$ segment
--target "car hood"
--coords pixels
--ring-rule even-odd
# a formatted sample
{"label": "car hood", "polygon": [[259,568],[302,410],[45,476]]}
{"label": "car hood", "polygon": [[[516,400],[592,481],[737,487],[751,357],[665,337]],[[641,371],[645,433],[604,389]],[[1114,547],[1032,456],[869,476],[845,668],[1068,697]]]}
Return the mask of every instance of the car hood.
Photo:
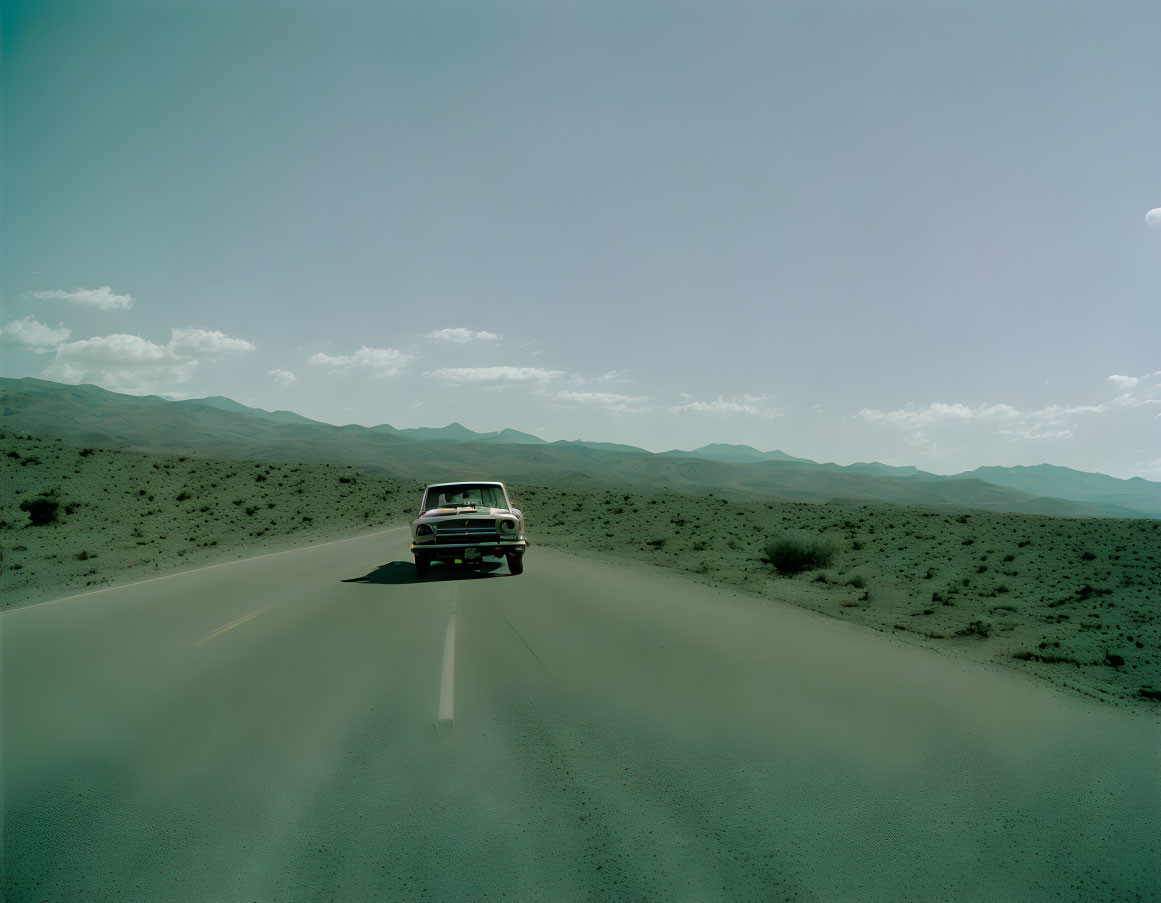
{"label": "car hood", "polygon": [[513,515],[509,509],[493,508],[482,508],[462,507],[456,508],[447,507],[428,510],[419,516],[419,520],[453,516],[459,516],[485,518],[492,518],[505,515]]}

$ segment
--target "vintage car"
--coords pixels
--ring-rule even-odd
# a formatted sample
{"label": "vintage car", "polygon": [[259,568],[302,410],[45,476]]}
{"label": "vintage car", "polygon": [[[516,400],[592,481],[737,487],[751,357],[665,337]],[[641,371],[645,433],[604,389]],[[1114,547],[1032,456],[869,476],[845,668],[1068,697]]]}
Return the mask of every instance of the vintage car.
{"label": "vintage car", "polygon": [[527,547],[522,512],[512,506],[503,483],[483,481],[430,484],[425,490],[418,517],[411,523],[412,549],[417,576],[426,577],[431,562],[437,560],[468,565],[481,563],[485,557],[505,557],[512,576],[523,572],[522,558]]}

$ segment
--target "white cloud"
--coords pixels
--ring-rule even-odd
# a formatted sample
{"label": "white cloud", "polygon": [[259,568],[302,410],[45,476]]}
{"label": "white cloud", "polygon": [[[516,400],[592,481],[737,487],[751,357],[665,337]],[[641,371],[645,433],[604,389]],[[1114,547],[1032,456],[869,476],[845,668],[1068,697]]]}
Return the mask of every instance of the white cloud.
{"label": "white cloud", "polygon": [[423,374],[432,377],[448,382],[496,387],[543,383],[566,376],[564,371],[528,367],[494,366],[473,368],[443,368]]}
{"label": "white cloud", "polygon": [[216,354],[242,352],[255,350],[255,346],[248,341],[228,336],[221,332],[192,328],[176,328],[171,330],[171,340],[168,346],[177,354],[183,356],[192,356],[202,354],[212,355]]}
{"label": "white cloud", "polygon": [[736,399],[726,400],[722,395],[711,401],[693,401],[682,404],[670,406],[667,410],[677,413],[696,413],[734,415],[741,414],[753,416],[763,416],[772,417],[782,413],[776,409],[758,407],[752,402],[769,396],[744,396],[742,402]]}
{"label": "white cloud", "polygon": [[1150,209],[1145,216],[1145,220],[1148,225],[1152,227],[1161,227],[1161,207]]}
{"label": "white cloud", "polygon": [[60,300],[81,305],[94,307],[104,311],[115,310],[129,310],[135,301],[130,295],[116,295],[108,285],[95,289],[78,288],[72,291],[57,290],[39,291],[32,293],[32,297],[41,300]]}
{"label": "white cloud", "polygon": [[920,427],[952,422],[968,422],[980,420],[1002,420],[1020,417],[1020,412],[1008,404],[979,405],[973,408],[962,404],[933,403],[924,408],[913,406],[898,410],[886,412],[872,409],[861,409],[858,415],[869,422],[888,422],[907,429],[915,429]]}
{"label": "white cloud", "polygon": [[550,398],[556,401],[571,404],[591,406],[618,413],[631,412],[635,413],[644,411],[649,409],[649,396],[631,396],[615,393],[587,392],[576,392],[568,390],[560,390],[551,394]]}
{"label": "white cloud", "polygon": [[720,395],[718,399],[708,402],[697,401],[669,407],[672,412],[689,412],[723,414],[749,414],[754,415],[758,414],[758,409],[752,405],[730,401],[726,401]]}
{"label": "white cloud", "polygon": [[915,431],[904,436],[903,440],[906,445],[917,450],[919,454],[928,457],[943,457],[953,453],[959,449],[943,449],[923,431]]}
{"label": "white cloud", "polygon": [[39,322],[30,315],[20,320],[12,321],[0,331],[4,344],[19,346],[38,353],[49,352],[69,338],[70,330],[63,327],[53,328]]}
{"label": "white cloud", "polygon": [[1153,405],[1161,405],[1161,370],[1140,377],[1119,375],[1108,377],[1121,391],[1113,397],[1097,403],[1085,404],[1055,404],[1036,409],[1021,410],[1004,403],[970,406],[959,403],[935,403],[922,407],[914,404],[891,412],[864,408],[857,415],[865,421],[891,424],[913,435],[923,435],[921,430],[954,424],[997,424],[998,434],[1014,437],[1010,441],[1042,439],[1065,439],[1074,437],[1073,427],[1078,418]]}
{"label": "white cloud", "polygon": [[189,381],[202,359],[211,359],[225,353],[253,350],[254,346],[245,340],[235,339],[216,331],[173,329],[169,343],[161,345],[137,335],[119,334],[95,337],[57,345],[55,361],[43,372],[46,377],[71,384],[90,382],[113,390],[132,393],[149,392],[168,392],[170,386]]}
{"label": "white cloud", "polygon": [[1161,474],[1161,458],[1157,458],[1150,462],[1139,466],[1140,472],[1152,474],[1154,473]]}
{"label": "white cloud", "polygon": [[333,372],[343,373],[353,368],[363,368],[371,371],[377,378],[387,378],[395,375],[410,361],[410,355],[397,349],[387,348],[372,348],[365,346],[350,355],[330,355],[323,353],[316,353],[307,360],[310,365],[331,367]]}
{"label": "white cloud", "polygon": [[283,387],[288,387],[297,381],[296,375],[291,371],[280,369],[272,369],[266,374]]}
{"label": "white cloud", "polygon": [[474,331],[464,327],[446,328],[426,333],[426,337],[440,341],[462,344],[474,341],[493,341],[501,339],[500,335],[486,331]]}
{"label": "white cloud", "polygon": [[197,366],[196,359],[180,356],[167,346],[157,344],[137,335],[116,334],[75,341],[60,345],[56,351],[56,359],[45,372],[46,376],[67,383],[91,382],[117,391],[155,391],[168,385],[188,381]]}
{"label": "white cloud", "polygon": [[569,382],[575,385],[584,385],[614,381],[624,384],[630,384],[636,381],[628,377],[628,371],[624,370],[608,370],[603,373],[593,376],[588,376],[576,373],[568,374],[567,378]]}

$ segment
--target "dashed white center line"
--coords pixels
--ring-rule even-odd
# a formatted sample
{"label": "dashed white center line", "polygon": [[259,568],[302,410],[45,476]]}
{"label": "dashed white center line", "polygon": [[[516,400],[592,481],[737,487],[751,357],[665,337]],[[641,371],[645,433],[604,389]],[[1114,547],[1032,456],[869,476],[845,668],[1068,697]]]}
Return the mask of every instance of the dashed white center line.
{"label": "dashed white center line", "polygon": [[451,728],[454,721],[454,691],[456,614],[455,603],[451,602],[450,611],[444,646],[437,727],[446,728]]}

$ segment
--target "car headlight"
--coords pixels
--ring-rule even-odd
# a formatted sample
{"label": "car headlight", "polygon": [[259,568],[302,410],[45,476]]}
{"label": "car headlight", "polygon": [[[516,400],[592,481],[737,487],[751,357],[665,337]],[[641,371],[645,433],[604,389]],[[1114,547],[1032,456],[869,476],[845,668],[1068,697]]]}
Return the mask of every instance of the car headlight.
{"label": "car headlight", "polygon": [[503,533],[511,533],[515,531],[517,526],[516,521],[509,519],[504,519],[499,522],[499,530]]}
{"label": "car headlight", "polygon": [[416,529],[415,534],[417,539],[425,539],[434,536],[434,530],[430,525],[424,524],[420,524]]}

